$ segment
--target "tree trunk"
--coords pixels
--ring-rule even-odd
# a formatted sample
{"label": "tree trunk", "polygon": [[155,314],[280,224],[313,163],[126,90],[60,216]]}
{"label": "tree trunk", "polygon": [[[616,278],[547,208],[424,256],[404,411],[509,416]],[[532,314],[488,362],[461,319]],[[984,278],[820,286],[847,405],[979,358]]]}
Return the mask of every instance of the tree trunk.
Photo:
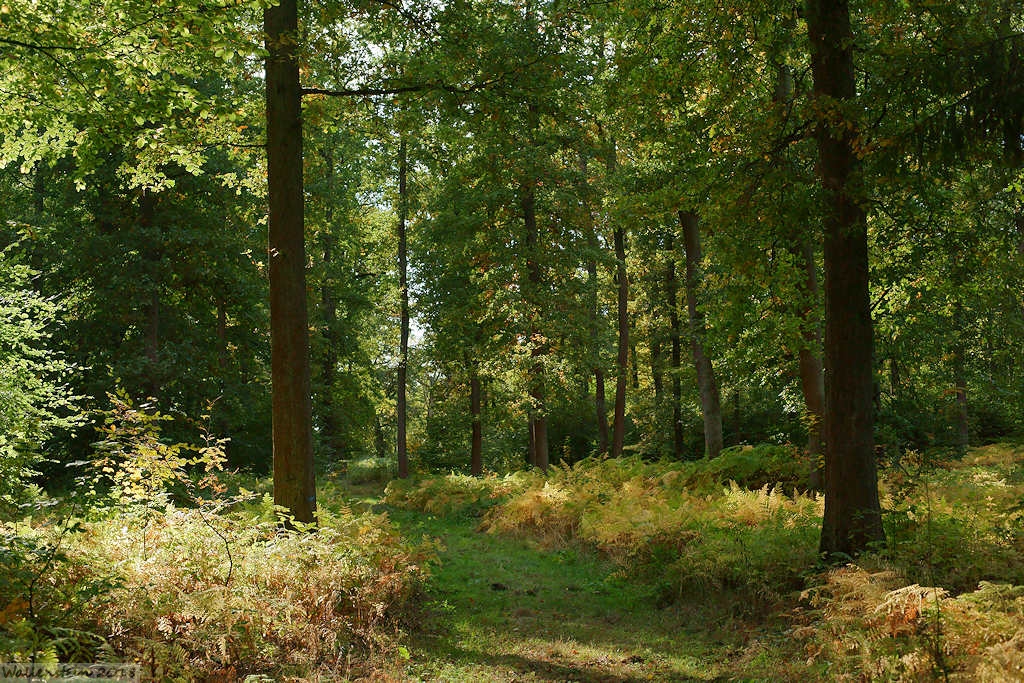
{"label": "tree trunk", "polygon": [[287,509],[297,521],[314,522],[316,508],[312,445],[309,347],[305,264],[301,103],[301,91],[296,53],[297,29],[297,0],[281,0],[280,4],[264,9],[266,96],[266,120],[269,214],[269,275],[270,293],[274,503]]}
{"label": "tree trunk", "polygon": [[825,194],[824,216],[825,310],[825,508],[820,545],[821,553],[835,557],[851,557],[884,540],[873,448],[873,411],[872,324],[870,314],[868,252],[866,214],[854,195],[861,183],[859,164],[852,145],[855,133],[840,107],[855,97],[855,88],[849,7],[847,0],[807,0],[807,16],[815,97],[824,111],[816,131],[819,154],[817,172]]}
{"label": "tree trunk", "polygon": [[470,395],[472,427],[471,452],[471,475],[476,476],[481,476],[483,471],[482,460],[482,433],[481,410],[481,384],[478,369],[478,363],[475,359],[470,364]]}
{"label": "tree trunk", "polygon": [[[616,389],[613,424],[611,457],[621,457],[624,446],[626,385],[630,345],[630,323],[628,310],[629,287],[626,266],[625,241],[625,230],[621,224],[617,223],[613,230],[614,245],[616,260],[618,344]],[[608,164],[609,173],[613,172],[615,167],[615,146],[612,142]],[[633,365],[635,372],[636,366],[635,361]]]}
{"label": "tree trunk", "polygon": [[[609,443],[609,428],[606,409],[605,382],[604,371],[601,365],[601,350],[600,331],[601,317],[599,313],[597,255],[600,249],[593,217],[588,206],[585,211],[584,224],[588,248],[587,269],[588,313],[590,329],[590,354],[593,361],[592,369],[595,379],[595,406],[598,443],[598,454],[608,453]],[[581,175],[586,178],[587,165],[585,157],[581,155],[580,164]],[[585,189],[581,183],[581,196]]]}
{"label": "tree trunk", "polygon": [[[540,339],[541,297],[542,274],[539,259],[539,233],[536,218],[535,195],[536,181],[529,171],[520,186],[520,202],[524,223],[529,295],[527,301],[532,317],[530,335],[532,365],[529,374],[530,394],[532,403],[529,422],[531,465],[546,471],[549,464],[549,456],[544,384],[543,358],[546,354],[546,344]],[[528,109],[532,131],[539,125],[538,107],[534,104],[529,104]]]}
{"label": "tree trunk", "polygon": [[407,446],[407,378],[409,327],[409,307],[407,261],[407,227],[408,205],[407,170],[407,144],[404,137],[400,141],[399,157],[398,253],[400,304],[400,349],[398,369],[396,418],[398,473],[399,478],[407,478],[409,473]]}
{"label": "tree trunk", "polygon": [[676,258],[674,230],[670,229],[667,240],[666,249],[668,257],[665,278],[665,292],[669,314],[671,353],[673,444],[673,456],[678,459],[683,457],[684,441],[681,407],[682,393],[681,370],[681,324],[679,312],[678,280],[676,274]]}
{"label": "tree trunk", "polygon": [[702,258],[700,240],[698,216],[694,212],[679,211],[678,218],[683,231],[686,266],[685,284],[691,343],[691,350],[697,377],[703,416],[706,457],[715,458],[723,449],[722,416],[720,395],[712,364],[704,347],[705,327],[703,313],[698,307],[696,298],[699,281],[699,271]]}

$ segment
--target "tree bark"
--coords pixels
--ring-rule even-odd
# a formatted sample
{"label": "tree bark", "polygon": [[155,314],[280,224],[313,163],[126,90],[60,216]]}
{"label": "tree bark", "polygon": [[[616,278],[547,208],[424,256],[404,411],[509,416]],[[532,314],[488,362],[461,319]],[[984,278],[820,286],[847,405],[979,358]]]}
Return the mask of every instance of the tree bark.
{"label": "tree bark", "polygon": [[400,347],[397,382],[397,414],[396,418],[397,444],[398,476],[403,479],[408,477],[409,473],[407,446],[407,370],[408,364],[409,312],[407,246],[408,189],[407,184],[407,144],[404,137],[400,141],[399,157],[398,255],[400,302]]}
{"label": "tree bark", "polygon": [[703,313],[697,305],[697,289],[699,282],[699,271],[702,258],[700,240],[698,216],[694,212],[680,211],[678,217],[683,232],[686,264],[686,274],[685,283],[692,355],[697,377],[703,416],[705,443],[705,456],[711,458],[717,457],[723,448],[722,414],[720,395],[712,364],[704,347],[705,327]]}
{"label": "tree bark", "polygon": [[848,0],[808,0],[806,14],[810,41],[814,95],[824,113],[816,129],[818,156],[817,172],[825,193],[824,217],[825,309],[825,509],[820,544],[821,553],[834,557],[851,557],[884,540],[873,448],[873,411],[872,324],[870,314],[868,253],[866,214],[854,196],[861,182],[859,164],[852,145],[855,125],[839,107],[855,98],[852,34]]}
{"label": "tree bark", "polygon": [[273,443],[273,483],[275,504],[285,507],[296,520],[307,523],[314,522],[316,507],[312,444],[309,347],[305,265],[301,101],[298,63],[296,57],[297,25],[297,0],[281,0],[280,4],[264,9],[267,142],[269,217],[269,270],[271,325],[271,360]]}
{"label": "tree bark", "polygon": [[682,365],[681,338],[681,324],[679,310],[678,279],[676,273],[676,257],[674,229],[670,229],[667,240],[666,249],[668,257],[665,278],[665,292],[669,314],[671,355],[673,443],[673,456],[678,459],[683,457],[684,441],[681,406],[682,394],[681,369]]}

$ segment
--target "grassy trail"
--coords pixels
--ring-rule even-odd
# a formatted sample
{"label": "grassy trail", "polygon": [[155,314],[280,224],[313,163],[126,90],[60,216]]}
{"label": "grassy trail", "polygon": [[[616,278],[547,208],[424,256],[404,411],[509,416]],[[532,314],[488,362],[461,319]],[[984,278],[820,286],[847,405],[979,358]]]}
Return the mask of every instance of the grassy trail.
{"label": "grassy trail", "polygon": [[574,550],[546,551],[526,542],[474,531],[478,520],[463,516],[441,518],[420,513],[390,510],[392,518],[407,536],[438,538],[444,546],[427,591],[423,628],[412,636],[407,674],[414,680],[447,681],[600,681],[604,682],[714,680],[729,657],[728,632],[711,633],[676,609],[656,609],[651,592],[614,575],[614,567],[586,552]]}

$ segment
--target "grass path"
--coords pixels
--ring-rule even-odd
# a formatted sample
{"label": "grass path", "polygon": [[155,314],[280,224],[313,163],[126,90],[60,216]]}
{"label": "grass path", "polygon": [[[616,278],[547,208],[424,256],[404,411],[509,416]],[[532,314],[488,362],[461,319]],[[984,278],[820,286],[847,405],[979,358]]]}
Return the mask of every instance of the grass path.
{"label": "grass path", "polygon": [[650,591],[615,576],[613,567],[590,554],[577,550],[545,551],[524,541],[475,532],[477,520],[463,516],[441,518],[411,511],[389,510],[392,518],[407,536],[437,538],[442,542],[441,563],[434,571],[426,596],[423,627],[412,635],[407,673],[414,680],[445,681],[591,681],[596,682],[716,680],[729,656],[728,635],[722,631],[716,636],[677,609],[657,609]]}

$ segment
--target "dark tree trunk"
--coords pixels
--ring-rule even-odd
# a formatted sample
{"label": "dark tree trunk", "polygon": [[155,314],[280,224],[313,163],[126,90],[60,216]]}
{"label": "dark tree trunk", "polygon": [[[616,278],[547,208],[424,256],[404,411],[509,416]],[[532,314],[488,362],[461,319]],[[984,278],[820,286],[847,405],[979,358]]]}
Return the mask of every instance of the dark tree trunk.
{"label": "dark tree trunk", "polygon": [[679,312],[678,280],[676,274],[676,258],[674,231],[670,229],[666,243],[667,263],[665,278],[665,291],[669,316],[671,352],[673,456],[677,458],[683,457],[684,441],[681,406],[682,394],[681,369],[682,358],[681,345],[681,322]]}
{"label": "dark tree trunk", "polygon": [[870,315],[868,249],[866,214],[854,195],[860,183],[860,169],[852,144],[855,133],[840,107],[855,97],[855,88],[849,6],[847,0],[808,0],[806,14],[810,41],[814,93],[820,107],[825,109],[816,131],[819,155],[817,170],[825,195],[824,215],[825,311],[825,508],[820,545],[823,555],[852,557],[884,540],[873,448],[873,405],[872,324]]}
{"label": "dark tree trunk", "polygon": [[269,211],[269,278],[270,288],[274,503],[284,507],[298,522],[314,522],[316,508],[312,445],[309,347],[305,264],[301,100],[298,63],[296,57],[297,25],[297,0],[281,0],[280,4],[264,10],[266,95],[267,149]]}
{"label": "dark tree trunk", "polygon": [[471,449],[471,474],[479,477],[483,473],[482,456],[482,433],[481,410],[481,384],[478,369],[478,362],[474,360],[470,362],[470,395],[472,428]]}
{"label": "dark tree trunk", "polygon": [[694,212],[679,211],[678,218],[683,231],[686,266],[686,274],[685,283],[692,355],[697,377],[703,416],[705,443],[705,455],[710,458],[716,457],[723,449],[722,416],[720,395],[712,364],[704,347],[705,327],[703,313],[697,305],[697,290],[699,283],[699,271],[702,258],[700,240],[698,216]]}
{"label": "dark tree trunk", "polygon": [[618,345],[616,391],[614,411],[611,457],[620,457],[624,449],[626,381],[629,347],[629,323],[628,306],[629,288],[626,268],[625,241],[624,228],[617,225],[614,230],[614,245],[617,264],[616,276],[618,283],[617,305]]}
{"label": "dark tree trunk", "polygon": [[399,196],[398,219],[398,252],[400,307],[400,349],[398,369],[396,418],[398,473],[399,478],[407,478],[409,473],[407,446],[407,379],[409,326],[409,306],[407,264],[407,227],[408,205],[407,170],[407,144],[404,136],[400,142],[399,155]]}

